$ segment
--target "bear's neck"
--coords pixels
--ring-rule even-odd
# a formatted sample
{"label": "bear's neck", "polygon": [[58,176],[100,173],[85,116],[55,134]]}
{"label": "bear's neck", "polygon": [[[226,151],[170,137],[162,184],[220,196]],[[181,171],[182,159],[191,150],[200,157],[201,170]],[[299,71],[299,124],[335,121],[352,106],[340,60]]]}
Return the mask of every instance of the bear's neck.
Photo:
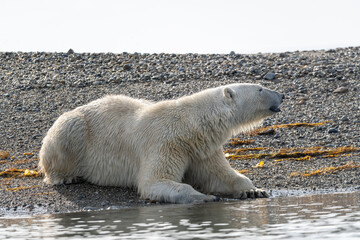
{"label": "bear's neck", "polygon": [[185,112],[189,123],[194,126],[199,133],[199,137],[201,137],[203,142],[210,146],[216,144],[217,146],[225,144],[226,142],[231,136],[234,131],[235,126],[232,120],[234,116],[232,110],[228,107],[223,104],[216,98],[212,98],[204,97],[200,95],[195,98],[191,96],[179,99],[176,104],[178,108],[181,108],[181,112]]}

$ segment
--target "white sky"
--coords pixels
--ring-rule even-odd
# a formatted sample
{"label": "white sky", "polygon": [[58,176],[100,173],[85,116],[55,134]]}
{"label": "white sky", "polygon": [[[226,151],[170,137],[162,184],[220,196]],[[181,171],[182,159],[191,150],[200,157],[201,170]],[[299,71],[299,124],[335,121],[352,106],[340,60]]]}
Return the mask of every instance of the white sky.
{"label": "white sky", "polygon": [[232,51],[239,53],[275,52],[301,50],[324,49],[353,46],[360,46],[360,1],[356,0],[219,0],[74,0],[0,0],[0,52],[9,51],[35,51],[66,52],[70,47],[76,52],[109,52],[120,53],[124,51],[129,52],[152,53],[228,53]]}

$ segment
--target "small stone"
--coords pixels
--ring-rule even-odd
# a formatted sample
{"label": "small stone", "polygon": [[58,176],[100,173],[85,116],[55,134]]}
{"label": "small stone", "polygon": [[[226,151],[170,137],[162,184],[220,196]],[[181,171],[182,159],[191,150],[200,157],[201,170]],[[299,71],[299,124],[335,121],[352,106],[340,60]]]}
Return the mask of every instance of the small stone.
{"label": "small stone", "polygon": [[330,128],[328,131],[328,133],[333,134],[334,133],[338,133],[338,130],[335,128]]}
{"label": "small stone", "polygon": [[341,121],[345,122],[350,120],[349,119],[347,116],[345,116],[341,118]]}
{"label": "small stone", "polygon": [[85,86],[85,84],[80,82],[81,83],[79,83],[75,86],[79,88],[84,88]]}
{"label": "small stone", "polygon": [[98,208],[90,206],[86,206],[82,209],[85,211],[93,211],[98,210]]}
{"label": "small stone", "polygon": [[258,135],[271,135],[275,134],[275,130],[271,128],[271,129],[261,132],[258,133]]}
{"label": "small stone", "polygon": [[109,210],[117,210],[122,208],[119,206],[113,205],[115,206],[110,206],[106,209]]}
{"label": "small stone", "polygon": [[268,72],[264,77],[264,79],[269,80],[274,80],[275,78],[275,73],[271,72]]}
{"label": "small stone", "polygon": [[38,139],[42,138],[42,135],[38,134],[39,135],[35,135],[31,138],[34,139]]}
{"label": "small stone", "polygon": [[335,93],[344,93],[348,92],[348,88],[346,87],[340,87],[336,89],[332,92]]}
{"label": "small stone", "polygon": [[342,76],[336,76],[337,81],[338,80],[342,80],[343,79]]}
{"label": "small stone", "polygon": [[305,101],[309,100],[309,98],[305,96],[306,97],[299,97],[298,100],[300,101],[301,100]]}
{"label": "small stone", "polygon": [[302,105],[306,104],[306,100],[305,99],[301,99],[297,101],[296,104],[297,105]]}
{"label": "small stone", "polygon": [[286,179],[286,176],[279,174],[276,175],[272,178],[275,180],[281,180]]}
{"label": "small stone", "polygon": [[352,184],[353,182],[351,179],[346,181],[345,180],[345,184]]}
{"label": "small stone", "polygon": [[131,64],[125,64],[124,66],[124,70],[129,71],[132,69],[132,68]]}
{"label": "small stone", "polygon": [[74,54],[74,50],[70,48],[67,53],[67,54],[71,55],[69,54]]}
{"label": "small stone", "polygon": [[282,138],[281,137],[281,135],[280,134],[276,134],[272,137],[276,139]]}
{"label": "small stone", "polygon": [[306,102],[304,100],[300,100],[296,102],[296,105],[304,105]]}
{"label": "small stone", "polygon": [[299,90],[300,93],[307,93],[308,92],[307,88],[303,87],[302,86]]}
{"label": "small stone", "polygon": [[235,55],[235,53],[236,52],[232,51],[230,53],[231,56]]}
{"label": "small stone", "polygon": [[151,76],[149,75],[145,75],[144,77],[144,81],[148,81],[151,80]]}

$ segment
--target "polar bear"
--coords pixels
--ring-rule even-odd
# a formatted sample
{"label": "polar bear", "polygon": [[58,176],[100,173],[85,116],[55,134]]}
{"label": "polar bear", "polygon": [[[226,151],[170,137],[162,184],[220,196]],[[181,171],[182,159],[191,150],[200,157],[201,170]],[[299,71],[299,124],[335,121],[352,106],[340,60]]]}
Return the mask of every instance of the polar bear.
{"label": "polar bear", "polygon": [[80,178],[94,184],[105,186],[121,186],[136,187],[141,198],[173,203],[187,203],[212,201],[218,198],[213,195],[231,195],[235,198],[244,198],[267,197],[268,195],[264,190],[256,188],[248,178],[231,168],[223,153],[223,146],[232,135],[254,128],[264,119],[280,111],[279,107],[285,95],[254,84],[237,83],[209,89],[174,100],[161,101],[155,103],[119,95],[107,96],[65,113],[58,118],[45,136],[40,152],[39,167],[45,175],[44,181],[49,184],[70,183]]}

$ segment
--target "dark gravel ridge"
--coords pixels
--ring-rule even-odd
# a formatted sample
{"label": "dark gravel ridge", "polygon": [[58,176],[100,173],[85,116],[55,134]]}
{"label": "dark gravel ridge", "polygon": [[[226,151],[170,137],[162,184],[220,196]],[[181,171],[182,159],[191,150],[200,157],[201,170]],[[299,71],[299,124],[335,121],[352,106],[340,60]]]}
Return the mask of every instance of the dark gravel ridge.
{"label": "dark gravel ridge", "polygon": [[[269,135],[243,135],[239,138],[255,140],[254,144],[243,147],[266,147],[270,148],[256,153],[272,152],[282,148],[299,148],[319,146],[330,148],[349,146],[360,148],[360,46],[329,50],[246,55],[233,53],[227,54],[131,54],[127,53],[119,54],[108,53],[94,54],[72,52],[64,53],[32,53],[12,52],[0,53],[0,150],[8,152],[11,156],[0,160],[0,172],[11,167],[37,170],[37,152],[40,148],[43,136],[56,119],[64,112],[108,94],[121,94],[155,101],[180,97],[211,87],[237,82],[258,83],[286,94],[286,99],[282,108],[282,112],[264,122],[263,126],[302,122],[315,123],[330,120],[324,126],[308,127],[282,128]],[[41,178],[18,178],[10,179],[0,176],[0,214],[62,212],[103,209],[156,204],[139,199],[134,190],[123,188],[95,186],[87,183],[83,183],[53,187],[44,185]],[[272,190],[283,189],[306,191],[335,191],[339,189],[360,190],[360,168],[347,169],[336,172],[307,177],[298,176],[290,177],[292,172],[304,172],[331,166],[342,166],[350,162],[353,166],[360,165],[359,150],[350,153],[328,158],[322,156],[314,157],[307,161],[290,160],[277,162],[269,158],[260,159],[264,162],[264,168],[252,168],[261,160],[257,159],[232,161],[232,165],[239,170],[244,169],[251,170],[245,174],[252,179],[256,186]],[[22,186],[34,187],[13,192],[5,189]],[[22,155],[25,153],[35,153],[32,155]]]}

